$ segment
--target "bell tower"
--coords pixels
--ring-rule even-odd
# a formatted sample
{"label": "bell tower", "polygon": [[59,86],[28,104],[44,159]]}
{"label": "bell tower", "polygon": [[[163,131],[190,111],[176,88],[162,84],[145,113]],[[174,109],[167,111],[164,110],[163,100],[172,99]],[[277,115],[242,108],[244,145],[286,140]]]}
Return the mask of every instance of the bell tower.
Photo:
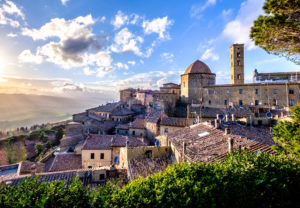
{"label": "bell tower", "polygon": [[231,84],[244,84],[244,44],[232,44],[230,48],[231,69]]}

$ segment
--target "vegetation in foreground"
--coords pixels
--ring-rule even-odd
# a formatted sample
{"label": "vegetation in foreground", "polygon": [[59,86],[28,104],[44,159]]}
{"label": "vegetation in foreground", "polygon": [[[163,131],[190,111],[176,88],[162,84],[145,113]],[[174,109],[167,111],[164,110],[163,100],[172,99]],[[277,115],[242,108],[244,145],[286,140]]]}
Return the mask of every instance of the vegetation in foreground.
{"label": "vegetation in foreground", "polygon": [[115,183],[108,183],[104,187],[100,187],[95,190],[90,190],[86,187],[82,186],[81,182],[75,178],[70,186],[66,186],[61,182],[42,182],[37,179],[30,179],[24,180],[18,187],[11,187],[5,184],[0,185],[0,207],[297,207],[299,201],[300,191],[300,173],[299,160],[282,155],[270,155],[266,153],[258,154],[246,152],[240,154],[235,153],[228,155],[223,163],[217,162],[213,164],[205,163],[197,163],[191,164],[181,163],[168,167],[163,173],[159,173],[144,179],[140,178],[122,187],[118,187]]}
{"label": "vegetation in foreground", "polygon": [[297,105],[291,108],[291,121],[279,121],[273,128],[273,139],[277,145],[273,145],[272,147],[275,151],[279,152],[283,152],[286,154],[291,154],[299,158],[300,158],[300,103],[297,104]]}

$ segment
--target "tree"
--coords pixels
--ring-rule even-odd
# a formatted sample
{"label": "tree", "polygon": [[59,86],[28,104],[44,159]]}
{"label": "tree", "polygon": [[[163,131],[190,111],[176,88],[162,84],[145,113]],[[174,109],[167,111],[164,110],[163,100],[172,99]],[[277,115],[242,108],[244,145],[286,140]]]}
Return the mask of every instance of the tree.
{"label": "tree", "polygon": [[61,127],[59,128],[58,129],[56,133],[55,138],[54,145],[58,145],[59,144],[61,139],[63,138],[64,132],[63,128]]}
{"label": "tree", "polygon": [[42,143],[36,143],[35,146],[35,151],[38,155],[42,152],[44,151],[44,147]]}
{"label": "tree", "polygon": [[260,15],[257,20],[254,21],[254,26],[251,28],[250,37],[255,43],[255,45],[258,45],[269,53],[284,56],[288,59],[296,63],[296,64],[300,64],[300,55],[299,57],[300,49],[300,5],[299,0],[266,0],[263,8],[266,14],[267,15]]}
{"label": "tree", "polygon": [[279,121],[275,127],[273,129],[273,139],[277,145],[273,145],[272,148],[276,151],[284,151],[284,152],[292,154],[299,158],[300,156],[300,103],[292,108],[291,107],[291,112],[292,116],[291,117],[292,121]]}

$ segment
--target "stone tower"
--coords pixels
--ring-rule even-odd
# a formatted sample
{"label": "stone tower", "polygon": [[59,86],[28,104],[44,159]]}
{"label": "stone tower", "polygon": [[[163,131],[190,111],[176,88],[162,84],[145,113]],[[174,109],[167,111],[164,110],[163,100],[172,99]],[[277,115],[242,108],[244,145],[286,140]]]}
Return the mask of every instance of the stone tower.
{"label": "stone tower", "polygon": [[181,100],[183,103],[192,104],[200,104],[201,100],[201,90],[202,92],[204,86],[216,85],[215,84],[215,79],[216,75],[215,74],[211,72],[210,68],[204,63],[198,60],[197,60],[189,66],[186,70],[184,74],[181,75]]}
{"label": "stone tower", "polygon": [[234,44],[230,47],[231,71],[231,84],[244,84],[244,44]]}

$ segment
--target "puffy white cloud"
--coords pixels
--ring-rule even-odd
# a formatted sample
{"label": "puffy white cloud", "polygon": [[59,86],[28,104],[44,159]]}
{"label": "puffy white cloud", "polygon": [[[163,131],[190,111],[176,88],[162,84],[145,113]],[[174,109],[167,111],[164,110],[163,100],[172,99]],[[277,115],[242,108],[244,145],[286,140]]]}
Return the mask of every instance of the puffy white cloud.
{"label": "puffy white cloud", "polygon": [[42,63],[43,59],[43,57],[39,55],[35,55],[31,53],[31,51],[27,49],[27,50],[22,51],[19,55],[18,58],[21,62],[34,63],[38,64]]}
{"label": "puffy white cloud", "polygon": [[127,29],[129,28],[124,28],[115,35],[114,41],[115,43],[111,45],[111,50],[114,52],[118,53],[122,53],[131,52],[139,56],[143,56],[143,54],[140,49],[140,45],[144,40],[141,36],[137,36],[132,33]]}
{"label": "puffy white cloud", "polygon": [[212,6],[214,6],[216,4],[216,0],[208,0],[204,3],[206,4],[200,4],[194,5],[191,7],[190,14],[191,17],[199,18],[203,15],[200,14],[209,7]]}
{"label": "puffy white cloud", "polygon": [[173,58],[174,58],[174,54],[172,53],[165,52],[161,54],[160,53],[161,58],[170,63],[174,61]]}
{"label": "puffy white cloud", "polygon": [[18,35],[14,33],[10,33],[8,34],[7,35],[7,36],[13,38],[18,36]]}
{"label": "puffy white cloud", "polygon": [[13,27],[19,27],[20,25],[19,21],[16,20],[11,18],[12,16],[15,17],[19,17],[23,20],[25,19],[25,15],[23,13],[20,8],[18,8],[16,4],[11,1],[6,0],[1,6],[0,9],[0,24],[4,25],[8,25],[7,24]]}
{"label": "puffy white cloud", "polygon": [[[71,20],[66,20],[62,18],[56,18],[45,24],[39,29],[31,29],[25,28],[21,34],[32,37],[33,40],[46,40],[52,37],[58,37],[59,41],[57,42],[51,41],[37,49],[36,56],[30,53],[29,55],[28,50],[22,51],[30,57],[43,57],[43,60],[56,64],[64,68],[69,69],[73,67],[85,67],[83,70],[86,75],[97,74],[103,74],[102,71],[108,72],[112,71],[111,67],[112,59],[110,55],[110,52],[102,50],[108,40],[107,35],[97,36],[92,32],[92,26],[96,22],[91,15],[84,16],[86,17],[80,16]],[[30,60],[34,63],[39,63],[33,59],[24,59],[20,58],[21,61]],[[95,70],[90,70],[90,67],[97,69]]]}
{"label": "puffy white cloud", "polygon": [[126,25],[133,24],[133,25],[137,23],[140,17],[138,16],[140,15],[135,14],[127,15],[123,13],[123,12],[119,10],[115,16],[114,20],[110,23],[113,25],[115,29],[119,29],[121,26]]}
{"label": "puffy white cloud", "polygon": [[117,29],[121,27],[122,25],[127,24],[128,20],[129,19],[127,15],[126,15],[121,11],[119,10],[116,15],[114,21],[112,21],[112,25]]}
{"label": "puffy white cloud", "polygon": [[128,70],[129,68],[130,67],[126,64],[124,64],[120,62],[116,63],[116,66],[120,69],[124,68],[124,69]]}
{"label": "puffy white cloud", "polygon": [[61,2],[63,5],[67,5],[65,4],[70,0],[61,0]]}
{"label": "puffy white cloud", "polygon": [[147,20],[143,21],[142,25],[145,34],[157,33],[159,35],[159,39],[169,39],[169,34],[167,31],[168,27],[170,27],[173,23],[174,21],[168,19],[168,16],[166,16],[162,18],[158,18],[151,20],[153,21],[149,21]]}
{"label": "puffy white cloud", "polygon": [[234,20],[227,23],[222,33],[222,36],[225,37],[235,43],[245,43],[246,46],[248,50],[255,48],[255,47],[254,43],[250,40],[249,36],[250,32],[250,29],[253,24],[254,20],[261,14],[263,14],[263,10],[262,9],[264,2],[264,0],[247,0],[241,4],[238,14]]}
{"label": "puffy white cloud", "polygon": [[205,51],[201,57],[201,59],[206,60],[210,59],[214,61],[219,60],[219,55],[215,53],[214,52],[214,48],[209,48],[205,50]]}

